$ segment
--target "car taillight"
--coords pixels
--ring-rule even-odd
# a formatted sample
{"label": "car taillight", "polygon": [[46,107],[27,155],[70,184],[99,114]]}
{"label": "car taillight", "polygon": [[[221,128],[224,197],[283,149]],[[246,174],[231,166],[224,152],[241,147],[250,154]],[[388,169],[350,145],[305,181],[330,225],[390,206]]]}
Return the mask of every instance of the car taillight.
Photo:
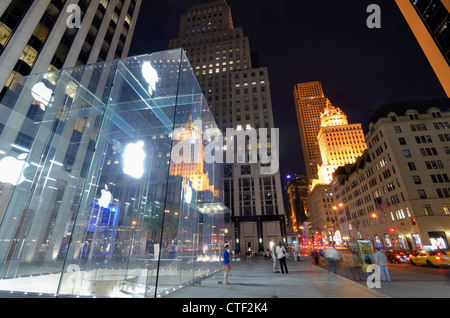
{"label": "car taillight", "polygon": [[440,261],[441,259],[438,255],[437,257],[436,255],[435,260]]}
{"label": "car taillight", "polygon": [[401,257],[397,255],[396,258],[399,259]]}

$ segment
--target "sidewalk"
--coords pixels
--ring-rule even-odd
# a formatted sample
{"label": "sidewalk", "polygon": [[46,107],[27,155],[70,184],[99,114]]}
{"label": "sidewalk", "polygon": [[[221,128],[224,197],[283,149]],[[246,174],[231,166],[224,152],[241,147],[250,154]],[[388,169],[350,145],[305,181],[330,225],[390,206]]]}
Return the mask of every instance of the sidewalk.
{"label": "sidewalk", "polygon": [[287,262],[289,274],[272,273],[272,260],[267,260],[262,257],[254,257],[250,262],[243,257],[232,262],[229,277],[230,285],[223,284],[223,270],[201,281],[199,285],[191,285],[165,297],[168,298],[223,298],[227,299],[250,298],[391,298],[366,286],[330,272],[326,268],[314,265],[309,261],[299,261],[295,262],[291,260]]}

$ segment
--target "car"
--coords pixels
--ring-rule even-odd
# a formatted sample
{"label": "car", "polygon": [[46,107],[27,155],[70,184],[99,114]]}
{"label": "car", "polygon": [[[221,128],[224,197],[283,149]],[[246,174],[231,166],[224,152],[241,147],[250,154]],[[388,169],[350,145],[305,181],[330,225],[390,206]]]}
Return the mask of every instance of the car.
{"label": "car", "polygon": [[410,257],[410,263],[415,266],[416,265],[427,265],[430,267],[439,267],[450,266],[450,255],[444,251],[440,250],[432,251],[424,250],[420,250]]}
{"label": "car", "polygon": [[399,249],[395,249],[393,250],[389,250],[385,252],[387,259],[393,263],[408,263],[409,261],[409,255],[408,251]]}

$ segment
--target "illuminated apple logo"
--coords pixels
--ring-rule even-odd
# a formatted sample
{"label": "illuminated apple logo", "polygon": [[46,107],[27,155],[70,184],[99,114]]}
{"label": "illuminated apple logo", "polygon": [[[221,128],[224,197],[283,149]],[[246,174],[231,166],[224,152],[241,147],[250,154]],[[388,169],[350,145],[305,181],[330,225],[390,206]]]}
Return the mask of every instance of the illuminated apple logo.
{"label": "illuminated apple logo", "polygon": [[41,103],[41,109],[45,110],[45,107],[47,107],[52,95],[52,90],[46,87],[46,86],[43,82],[39,82],[32,87],[31,92],[32,95],[35,100]]}
{"label": "illuminated apple logo", "polygon": [[100,207],[107,208],[112,200],[112,196],[111,192],[108,191],[108,187],[109,186],[105,185],[105,188],[101,190],[101,196],[98,200],[98,203]]}
{"label": "illuminated apple logo", "polygon": [[142,67],[142,73],[144,78],[147,82],[149,85],[149,91],[150,95],[153,95],[153,93],[156,89],[156,84],[158,81],[158,75],[156,71],[149,62],[145,62]]}
{"label": "illuminated apple logo", "polygon": [[190,184],[190,182],[187,182],[186,184],[184,198],[186,203],[189,204],[191,203],[192,197],[192,188]]}
{"label": "illuminated apple logo", "polygon": [[24,153],[15,158],[10,156],[3,158],[0,162],[0,183],[9,183],[15,186],[23,182],[25,179],[23,175],[23,172],[29,165],[25,160],[28,154]]}
{"label": "illuminated apple logo", "polygon": [[145,151],[142,149],[144,145],[144,141],[139,141],[135,143],[129,144],[125,147],[124,152],[122,156],[123,160],[123,172],[128,175],[132,177],[137,179],[141,178],[144,173],[144,162],[146,155]]}

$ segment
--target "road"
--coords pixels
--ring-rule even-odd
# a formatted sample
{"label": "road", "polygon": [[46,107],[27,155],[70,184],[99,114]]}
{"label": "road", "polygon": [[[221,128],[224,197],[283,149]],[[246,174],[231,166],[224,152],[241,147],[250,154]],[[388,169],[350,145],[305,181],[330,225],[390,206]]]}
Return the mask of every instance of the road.
{"label": "road", "polygon": [[[450,268],[431,268],[427,266],[413,266],[407,263],[395,264],[389,263],[388,267],[391,279],[391,282],[382,282],[379,291],[384,294],[394,298],[450,298]],[[366,285],[366,281],[364,277],[359,280],[355,279],[350,263],[345,261],[338,266],[337,274],[356,281],[361,284]]]}

